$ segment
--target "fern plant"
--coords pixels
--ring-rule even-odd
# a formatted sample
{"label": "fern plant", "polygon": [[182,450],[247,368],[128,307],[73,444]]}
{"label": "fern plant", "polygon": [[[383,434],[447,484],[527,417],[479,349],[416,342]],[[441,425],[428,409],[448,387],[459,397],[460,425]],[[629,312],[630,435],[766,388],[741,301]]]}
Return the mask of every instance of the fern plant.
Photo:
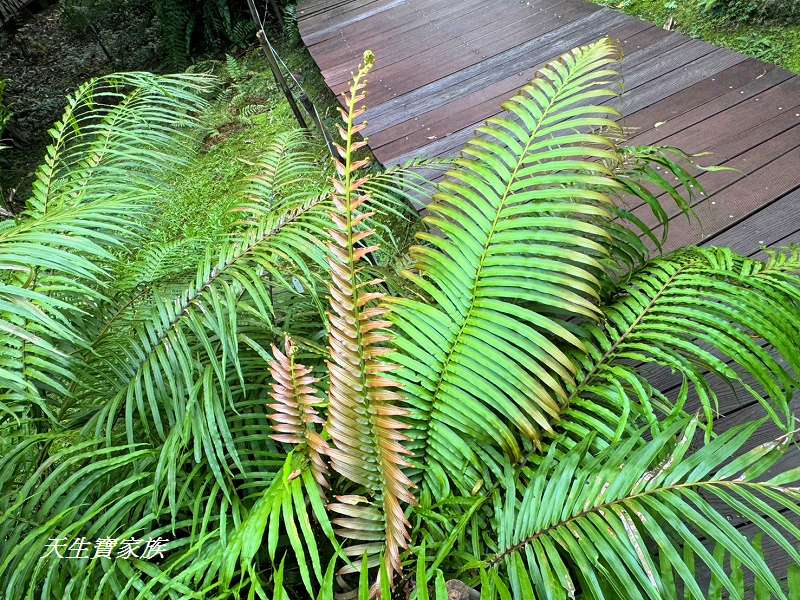
{"label": "fern plant", "polygon": [[[75,95],[55,134],[26,215],[0,229],[0,257],[12,268],[4,275],[0,487],[0,589],[7,598],[394,598],[443,599],[459,592],[481,598],[796,598],[800,585],[799,472],[780,462],[793,447],[800,333],[800,252],[778,251],[762,262],[722,248],[690,248],[660,256],[667,223],[666,200],[688,213],[698,183],[680,150],[623,147],[613,107],[619,47],[604,39],[551,62],[477,132],[437,185],[422,221],[408,206],[432,190],[418,169],[442,165],[420,162],[381,173],[367,170],[363,115],[372,54],[367,53],[344,97],[337,158],[326,183],[302,133],[277,135],[233,210],[240,216],[223,239],[141,244],[152,197],[164,183],[158,165],[186,149],[206,79],[123,76],[119,103],[95,102],[93,83]],[[729,384],[763,409],[764,418],[722,429],[715,380]],[[102,538],[133,547],[136,557],[57,556]],[[769,544],[785,554],[792,566],[784,574],[770,569],[761,550]],[[630,209],[637,204],[648,206],[661,235]],[[156,556],[146,554],[145,540],[164,542]]]}
{"label": "fern plant", "polygon": [[9,121],[10,121],[12,114],[6,103],[4,98],[6,85],[6,80],[0,78],[0,136],[2,136]]}
{"label": "fern plant", "polygon": [[221,43],[226,46],[241,47],[249,46],[254,40],[256,27],[250,18],[246,2],[235,0],[212,0],[208,1],[188,0],[157,0],[153,5],[161,27],[161,37],[168,64],[173,67],[185,67],[198,49],[218,47]]}

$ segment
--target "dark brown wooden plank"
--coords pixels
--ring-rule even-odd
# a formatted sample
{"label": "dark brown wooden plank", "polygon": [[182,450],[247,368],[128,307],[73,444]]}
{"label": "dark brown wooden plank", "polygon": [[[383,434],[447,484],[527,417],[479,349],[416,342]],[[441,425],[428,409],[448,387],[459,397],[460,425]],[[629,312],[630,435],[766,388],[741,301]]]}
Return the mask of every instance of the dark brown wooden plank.
{"label": "dark brown wooden plank", "polygon": [[[676,92],[641,110],[628,113],[621,122],[623,126],[639,134],[654,128],[659,128],[668,123],[677,123],[678,118],[699,107],[704,106],[724,96],[728,96],[733,104],[741,102],[791,77],[789,73],[772,66],[763,64],[751,58],[725,70],[715,76],[707,77],[692,86]],[[684,128],[703,119],[699,117],[694,122],[680,121]]]}
{"label": "dark brown wooden plank", "polygon": [[[377,105],[474,65],[493,56],[530,40],[532,31],[536,31],[541,19],[540,15],[531,11],[527,6],[524,11],[515,3],[508,7],[512,21],[500,20],[467,32],[463,35],[453,39],[453,43],[428,49],[390,66],[389,94],[373,93],[373,105]],[[581,3],[575,4],[571,3],[563,10],[573,14],[585,14],[597,11],[597,7]],[[380,79],[389,80],[379,67],[373,74],[373,80]],[[334,91],[340,91],[345,84],[333,87]]]}
{"label": "dark brown wooden plank", "polygon": [[[415,128],[405,125],[413,118],[425,117],[427,122],[420,123],[419,129],[433,122],[450,120],[445,126],[453,131],[484,120],[498,111],[502,101],[530,80],[538,69],[551,59],[578,44],[594,39],[593,35],[580,35],[589,21],[596,27],[609,27],[608,32],[624,42],[638,42],[634,50],[626,56],[626,61],[636,60],[646,47],[669,35],[662,30],[637,21],[615,18],[610,13],[592,14],[552,31],[470,69],[449,76],[397,99],[403,110],[390,111],[384,107],[370,111],[370,133],[373,149],[413,132]],[[407,127],[394,132],[390,131],[402,125]],[[494,101],[494,105],[483,105],[487,101]]]}
{"label": "dark brown wooden plank", "polygon": [[646,85],[639,86],[626,91],[613,105],[623,114],[631,114],[642,110],[662,99],[667,94],[674,94],[705,80],[709,77],[745,61],[744,56],[733,54],[724,50],[716,49],[655,78],[648,81]]}
{"label": "dark brown wooden plank", "polygon": [[[370,136],[408,120],[409,115],[419,116],[441,108],[451,115],[462,117],[462,111],[457,112],[446,106],[452,101],[474,93],[489,93],[491,97],[516,89],[531,79],[537,67],[572,47],[573,40],[579,44],[595,38],[592,34],[580,34],[589,21],[610,27],[625,21],[609,12],[602,13],[588,12],[585,16],[564,27],[558,27],[539,34],[536,38],[470,67],[448,75],[403,95],[386,104],[371,108],[369,118]],[[486,118],[486,111],[473,112],[477,122]],[[541,30],[559,23],[545,20],[540,23]]]}
{"label": "dark brown wooden plank", "polygon": [[735,251],[744,254],[749,254],[765,246],[786,245],[790,243],[789,238],[800,233],[800,188],[789,193],[772,203],[761,208],[744,221],[740,222],[710,238],[706,243],[710,245],[729,247]]}
{"label": "dark brown wooden plank", "polygon": [[299,22],[300,31],[306,44],[311,45],[328,38],[340,35],[341,30],[371,16],[382,13],[389,13],[392,9],[407,3],[412,0],[354,0],[343,4],[340,10],[329,10],[309,16]]}
{"label": "dark brown wooden plank", "polygon": [[[697,150],[712,153],[707,162],[736,170],[728,171],[705,172],[699,175],[698,180],[705,190],[705,195],[696,197],[691,205],[696,206],[706,199],[710,200],[712,206],[716,206],[716,193],[728,188],[737,188],[750,174],[796,147],[800,144],[800,130],[796,127],[800,124],[791,112],[784,115],[775,117],[737,135],[733,134],[720,140],[711,140],[709,146]],[[633,208],[633,212],[649,225],[653,226],[656,222],[647,208],[640,204]],[[671,218],[678,216],[681,210],[672,203],[668,201],[665,210]],[[697,176],[699,169],[690,169]],[[663,200],[665,195],[657,196]]]}
{"label": "dark brown wooden plank", "polygon": [[[454,134],[460,134],[446,143],[449,148],[462,146],[477,124],[498,113],[502,103],[530,80],[544,63],[569,48],[571,42],[562,40],[559,30],[552,35],[558,45],[545,46],[546,53],[526,50],[522,58],[511,64],[515,68],[524,69],[491,84],[492,78],[485,78],[473,85],[471,81],[462,81],[452,86],[454,99],[445,91],[439,96],[429,97],[416,105],[412,111],[408,111],[406,120],[381,130],[382,121],[369,123],[378,131],[370,134],[371,147],[381,161],[384,157],[393,162],[400,162],[419,149],[433,155],[436,142]],[[616,37],[625,38],[642,32],[641,23],[624,21],[610,30]],[[540,61],[529,67],[526,59]],[[587,43],[590,39],[577,39],[579,43]],[[586,18],[594,20],[595,14]]]}
{"label": "dark brown wooden plank", "polygon": [[694,209],[700,220],[700,224],[693,222],[674,229],[666,246],[667,250],[682,246],[701,243],[727,228],[746,218],[761,207],[770,203],[775,199],[798,188],[798,165],[800,165],[800,146],[795,148],[742,179],[739,185],[731,186],[698,204]]}
{"label": "dark brown wooden plank", "polygon": [[371,26],[356,34],[360,48],[335,37],[320,42],[314,46],[314,54],[319,57],[318,65],[329,83],[340,81],[333,78],[335,74],[334,69],[346,66],[352,71],[354,60],[358,60],[360,56],[359,51],[368,48],[375,52],[380,65],[389,64],[393,54],[400,54],[403,46],[420,45],[420,39],[426,40],[431,39],[441,42],[447,39],[448,31],[456,31],[463,26],[462,19],[476,19],[476,12],[483,9],[483,0],[466,0],[462,3],[451,3],[444,0],[428,0],[412,3],[413,11],[400,13],[390,19],[379,18],[373,19],[366,19],[363,23]]}
{"label": "dark brown wooden plank", "polygon": [[800,78],[784,79],[782,73],[776,70],[768,73],[761,79],[749,83],[741,88],[731,90],[723,96],[692,110],[632,138],[630,142],[634,144],[678,144],[692,152],[708,145],[708,132],[714,132],[716,138],[747,129],[797,104],[800,93]]}
{"label": "dark brown wooden plank", "polygon": [[[488,31],[502,33],[502,15],[495,13],[487,17],[482,2],[468,2],[455,13],[451,6],[447,11],[435,3],[421,3],[412,20],[417,26],[412,32],[405,32],[402,26],[392,30],[390,35],[383,34],[379,37],[359,36],[355,43],[350,43],[340,54],[326,53],[326,59],[341,57],[336,65],[330,68],[321,66],[323,75],[329,86],[335,88],[347,82],[352,66],[353,54],[360,57],[364,50],[371,49],[376,55],[376,67],[373,71],[372,79],[381,79],[384,73],[393,73],[402,68],[402,61],[407,61],[427,51],[437,48],[445,48],[458,43],[459,39],[469,35],[480,36],[480,31]],[[514,16],[536,18],[537,12],[520,9]]]}
{"label": "dark brown wooden plank", "polygon": [[[628,67],[623,64],[623,73],[630,90],[646,85],[653,78],[661,77],[664,73],[679,69],[687,63],[705,56],[715,50],[707,44],[689,39],[679,34],[671,34],[646,48],[641,54],[636,53],[629,57]],[[458,150],[469,138],[476,127],[472,126],[453,133],[446,139],[435,141],[418,149],[426,156],[447,156]],[[413,150],[393,158],[390,164],[404,162],[413,156]],[[626,16],[622,22],[635,22]],[[495,114],[498,108],[494,109],[488,116]]]}

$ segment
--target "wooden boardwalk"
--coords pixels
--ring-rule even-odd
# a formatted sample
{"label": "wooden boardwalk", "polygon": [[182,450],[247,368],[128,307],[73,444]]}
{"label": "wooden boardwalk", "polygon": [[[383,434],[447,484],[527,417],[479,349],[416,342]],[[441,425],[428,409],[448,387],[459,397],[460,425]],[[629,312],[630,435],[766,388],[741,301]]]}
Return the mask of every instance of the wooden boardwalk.
{"label": "wooden boardwalk", "polygon": [[[621,67],[626,89],[615,105],[623,113],[622,124],[631,131],[631,143],[673,145],[693,153],[711,152],[708,162],[733,167],[737,172],[704,173],[699,177],[707,192],[694,203],[702,226],[672,213],[669,248],[690,244],[726,245],[745,255],[761,254],[764,248],[800,243],[800,78],[784,70],[580,0],[300,0],[297,13],[301,35],[332,91],[341,93],[365,49],[373,49],[378,63],[370,78],[366,135],[377,159],[387,167],[417,157],[456,155],[478,125],[499,111],[499,104],[532,78],[538,67],[572,48],[608,35],[621,40],[626,55]],[[723,428],[763,415],[763,409],[742,390],[717,385],[722,417],[717,426]],[[766,547],[772,566],[785,573],[786,556]],[[676,394],[681,383],[668,373],[660,372],[666,387]],[[800,464],[797,451],[781,460],[781,469]],[[766,441],[776,432],[764,431],[758,443]],[[737,520],[745,532],[753,526]]]}
{"label": "wooden boardwalk", "polygon": [[758,252],[761,246],[783,245],[800,239],[800,79],[781,69],[635,19],[620,12],[578,0],[304,0],[297,11],[301,35],[332,91],[341,92],[366,48],[374,50],[378,63],[370,78],[367,136],[376,158],[387,167],[417,157],[456,155],[478,125],[498,112],[500,103],[528,81],[542,64],[572,48],[609,34],[622,42],[626,55],[621,67],[626,92],[615,103],[624,115],[622,124],[633,132],[631,142],[674,145],[690,152],[713,152],[710,161],[739,169],[737,173],[707,173],[699,177],[707,192],[694,207],[703,225],[689,224],[682,218],[671,227],[670,247],[702,243],[727,244],[746,254]]}

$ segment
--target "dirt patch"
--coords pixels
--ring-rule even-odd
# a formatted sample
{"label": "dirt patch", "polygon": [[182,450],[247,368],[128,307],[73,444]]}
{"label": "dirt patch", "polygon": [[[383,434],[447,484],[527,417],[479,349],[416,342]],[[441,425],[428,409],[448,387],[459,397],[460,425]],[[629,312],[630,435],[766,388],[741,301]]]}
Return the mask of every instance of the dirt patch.
{"label": "dirt patch", "polygon": [[240,122],[234,122],[232,121],[219,126],[216,131],[205,138],[202,145],[204,150],[207,151],[231,137],[245,128],[245,124]]}
{"label": "dirt patch", "polygon": [[[32,173],[40,161],[49,139],[47,131],[60,116],[67,96],[82,82],[92,77],[107,74],[115,71],[153,69],[160,62],[155,41],[157,23],[150,23],[147,16],[128,13],[119,26],[106,24],[95,34],[90,31],[81,34],[67,26],[60,5],[56,4],[32,15],[0,32],[0,77],[7,80],[5,99],[14,113],[4,136],[11,138],[12,148],[0,154],[0,188],[8,195],[10,188],[19,188],[17,196],[27,194]],[[111,57],[106,55],[103,45]]]}

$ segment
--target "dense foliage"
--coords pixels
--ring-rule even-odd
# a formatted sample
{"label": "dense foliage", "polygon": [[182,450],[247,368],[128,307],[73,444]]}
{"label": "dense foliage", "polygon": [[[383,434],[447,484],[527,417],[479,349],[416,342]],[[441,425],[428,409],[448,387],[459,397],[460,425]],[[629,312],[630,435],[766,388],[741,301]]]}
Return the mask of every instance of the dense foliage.
{"label": "dense foliage", "polygon": [[674,29],[688,35],[785,68],[800,74],[800,20],[796,18],[798,2],[794,1],[777,0],[771,4],[785,14],[784,18],[762,18],[774,12],[766,10],[768,4],[763,0],[592,0],[596,3],[616,8],[670,30]]}
{"label": "dense foliage", "polygon": [[705,9],[723,14],[732,21],[764,23],[765,22],[800,23],[800,3],[792,0],[703,0]]}
{"label": "dense foliage", "polygon": [[5,103],[4,95],[5,91],[6,81],[0,78],[0,134],[1,136],[11,116],[11,112]]}
{"label": "dense foliage", "polygon": [[250,17],[246,2],[239,0],[154,0],[153,4],[161,26],[162,40],[169,62],[174,66],[184,66],[189,63],[190,57],[201,49],[208,48],[246,46],[254,42],[255,26]]}
{"label": "dense foliage", "polygon": [[[796,425],[792,402],[800,371],[800,253],[789,249],[761,262],[722,249],[688,249],[650,259],[668,233],[664,200],[687,210],[697,183],[676,149],[625,147],[614,118],[616,44],[604,39],[553,61],[481,128],[436,187],[422,222],[410,205],[432,191],[418,171],[439,165],[423,162],[383,172],[369,171],[360,134],[371,54],[367,54],[344,98],[338,155],[331,169],[317,163],[304,132],[276,135],[232,206],[230,224],[214,235],[144,245],[158,202],[196,146],[197,115],[215,82],[209,76],[124,74],[87,82],[69,99],[23,215],[0,226],[0,259],[6,268],[0,286],[0,591],[6,598],[333,598],[334,588],[356,597],[447,598],[446,578],[459,578],[485,598],[721,598],[744,598],[748,578],[758,598],[797,598],[798,568],[776,574],[766,564],[759,546],[770,542],[799,566],[800,471],[774,468],[791,446]],[[766,418],[717,431],[716,380],[741,389],[763,407]],[[60,557],[90,541],[164,540],[163,555],[120,558]],[[624,207],[649,206],[652,227]],[[736,525],[749,520],[759,535],[749,540]]]}
{"label": "dense foliage", "polygon": [[[256,26],[251,17],[246,0],[65,0],[62,7],[63,20],[70,28],[87,34],[93,32],[102,38],[106,28],[122,29],[132,13],[147,21],[156,21],[162,60],[166,68],[184,68],[197,56],[208,52],[217,53],[224,48],[230,50],[248,46],[254,43]],[[276,11],[283,11],[282,3],[274,1],[275,10],[269,11],[269,3],[259,0],[257,7],[261,13],[268,28],[282,25],[276,19]],[[143,35],[141,31],[130,31],[129,35]],[[148,41],[142,38],[141,43]]]}

